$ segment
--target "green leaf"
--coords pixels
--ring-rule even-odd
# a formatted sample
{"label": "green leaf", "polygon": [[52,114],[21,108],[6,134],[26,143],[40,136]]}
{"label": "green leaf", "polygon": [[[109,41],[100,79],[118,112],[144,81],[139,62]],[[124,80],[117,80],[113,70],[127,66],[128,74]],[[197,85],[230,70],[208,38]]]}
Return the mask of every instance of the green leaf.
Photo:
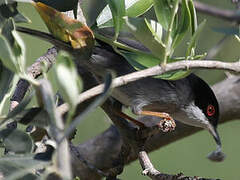
{"label": "green leaf", "polygon": [[77,98],[81,88],[82,84],[79,78],[75,65],[72,60],[71,58],[66,52],[60,51],[58,54],[55,68],[54,69],[58,86],[60,93],[65,101],[70,104],[71,107],[75,107],[77,104]]}
{"label": "green leaf", "polygon": [[48,114],[50,118],[49,124],[55,127],[56,127],[56,119],[57,121],[59,117],[60,118],[56,111],[56,106],[54,102],[53,95],[54,97],[51,85],[48,80],[44,79],[40,79],[42,80],[39,80],[40,85],[39,86],[35,86],[36,91],[37,95],[37,98],[39,106],[44,108],[44,109]]}
{"label": "green leaf", "polygon": [[95,23],[97,18],[104,8],[107,4],[106,1],[102,0],[100,4],[99,1],[100,0],[81,0],[80,3],[84,16],[86,19],[88,26],[90,27]]}
{"label": "green leaf", "polygon": [[127,16],[132,17],[137,17],[143,14],[149,10],[152,6],[153,4],[153,0],[131,0],[127,2],[131,2],[131,6],[127,6],[126,13]]}
{"label": "green leaf", "polygon": [[[3,98],[8,91],[11,84],[11,82],[13,78],[14,73],[9,70],[3,66],[1,60],[0,62],[0,102],[1,102]],[[0,111],[1,113],[1,109]]]}
{"label": "green leaf", "polygon": [[[125,0],[126,14],[127,16],[132,17],[137,17],[143,14],[151,8],[153,4],[153,1],[151,0]],[[98,17],[97,20],[98,29],[99,28],[113,27],[114,26],[113,23],[111,11],[109,7],[110,6],[106,6]]]}
{"label": "green leaf", "polygon": [[65,133],[64,137],[62,139],[69,136],[75,129],[82,120],[86,118],[87,115],[89,115],[89,113],[93,111],[104,102],[109,95],[111,89],[112,79],[112,75],[109,73],[108,73],[105,78],[105,82],[104,87],[102,94],[101,94],[86,108],[84,112],[83,112],[75,118],[66,130]]}
{"label": "green leaf", "polygon": [[189,0],[188,3],[189,8],[191,16],[191,21],[192,35],[194,34],[197,29],[198,26],[197,19],[196,11],[192,0]]}
{"label": "green leaf", "polygon": [[154,4],[154,8],[156,16],[157,16],[158,22],[162,25],[165,30],[167,30],[170,23],[171,17],[171,10],[168,0],[153,0]]}
{"label": "green leaf", "polygon": [[32,140],[28,134],[24,132],[17,129],[4,129],[0,131],[0,137],[6,149],[16,153],[29,153],[33,151],[34,144]]}
{"label": "green leaf", "polygon": [[[149,29],[149,23],[146,19],[138,18],[126,18],[126,24],[129,30],[133,35],[138,40],[152,52],[155,57],[159,58],[159,64],[163,59],[164,52],[165,50],[165,46],[161,43],[159,35],[158,35],[155,33],[150,32],[154,29]],[[156,32],[160,32],[161,31],[156,31]]]}
{"label": "green leaf", "polygon": [[[78,59],[83,59],[85,60],[90,58],[95,41],[94,40],[94,36],[92,30],[82,22],[81,22],[66,15],[40,2],[36,2],[38,3],[32,3],[36,10],[37,10],[41,17],[44,21],[48,28],[48,29],[56,39],[61,40],[60,42],[55,40],[56,41],[51,41],[44,36],[44,33],[34,34],[38,37],[42,38],[53,43],[61,43],[61,41],[67,42],[61,44],[60,48],[70,50],[66,47],[70,45],[66,43],[71,43],[71,47],[74,49],[78,49]],[[28,32],[24,31],[27,33],[32,33],[28,31]]]}
{"label": "green leaf", "polygon": [[9,69],[13,72],[17,72],[16,65],[17,67],[16,62],[17,61],[11,48],[8,42],[4,36],[0,34],[0,60],[2,61],[3,65]]}
{"label": "green leaf", "polygon": [[178,71],[166,73],[163,74],[155,77],[155,78],[159,78],[167,80],[177,80],[183,78],[187,76],[191,73],[191,70],[178,70]]}
{"label": "green leaf", "polygon": [[[176,70],[178,71],[168,72],[161,75],[155,76],[155,78],[159,78],[167,80],[177,80],[183,78],[187,76],[191,73],[191,70]],[[179,57],[181,58],[174,59],[170,59],[169,58],[168,63],[170,63],[178,61],[186,59],[183,57]]]}
{"label": "green leaf", "polygon": [[23,179],[29,177],[29,172],[46,167],[46,166],[50,165],[50,161],[43,161],[34,159],[35,155],[36,154],[29,154],[25,155],[10,155],[0,158],[0,172],[4,174],[5,179],[10,180]]}
{"label": "green leaf", "polygon": [[203,20],[200,25],[199,25],[197,29],[191,38],[190,42],[187,48],[186,55],[187,60],[189,57],[190,57],[195,55],[194,50],[195,52],[196,44],[196,43],[202,31],[205,26],[206,22],[206,20]]}
{"label": "green leaf", "polygon": [[[5,43],[5,48],[4,48],[0,50],[0,59],[2,59],[4,65],[6,66],[14,72],[18,70],[23,71],[24,71],[25,67],[25,46],[23,41],[16,31],[14,29],[14,23],[12,19],[11,18],[7,20],[6,20],[3,27],[2,28],[2,40],[1,38],[2,43]],[[4,51],[7,52],[8,49],[8,53],[5,53],[4,52]],[[5,57],[4,58],[4,53],[5,55]],[[6,57],[7,54],[8,57]],[[11,60],[11,61],[9,60],[10,58]]]}
{"label": "green leaf", "polygon": [[160,24],[153,20],[149,20],[148,22],[147,20],[145,21],[149,29],[152,33],[152,34],[157,41],[162,44],[163,44],[162,39],[162,26]]}
{"label": "green leaf", "polygon": [[188,31],[189,28],[191,24],[191,15],[188,5],[188,0],[182,0],[181,9],[181,16],[178,26],[177,24],[177,28],[174,34],[173,42],[172,44],[173,48],[177,46],[181,41],[184,37]]}
{"label": "green leaf", "polygon": [[159,59],[150,54],[148,55],[145,53],[137,53],[126,51],[120,50],[121,55],[137,70],[142,70],[147,68],[152,67],[159,64]]}
{"label": "green leaf", "polygon": [[26,54],[25,45],[22,39],[17,32],[18,31],[13,30],[12,33],[13,39],[14,37],[14,42],[13,49],[15,56],[17,59],[18,67],[20,68],[21,72],[24,72],[25,68],[26,60]]}
{"label": "green leaf", "polygon": [[10,46],[13,47],[14,43],[14,38],[12,34],[12,32],[14,29],[14,23],[12,19],[12,18],[5,20],[2,28],[1,33],[8,41]]}
{"label": "green leaf", "polygon": [[119,34],[121,28],[124,21],[123,17],[125,16],[125,0],[106,0],[108,3],[109,7],[110,7],[113,19],[114,26],[115,30],[115,33],[114,40],[116,40]]}
{"label": "green leaf", "polygon": [[35,91],[32,91],[29,95],[22,100],[20,104],[19,103],[17,107],[16,107],[10,112],[9,113],[6,118],[5,120],[0,123],[1,125],[7,120],[12,118],[23,111],[30,102],[32,98],[35,93]]}

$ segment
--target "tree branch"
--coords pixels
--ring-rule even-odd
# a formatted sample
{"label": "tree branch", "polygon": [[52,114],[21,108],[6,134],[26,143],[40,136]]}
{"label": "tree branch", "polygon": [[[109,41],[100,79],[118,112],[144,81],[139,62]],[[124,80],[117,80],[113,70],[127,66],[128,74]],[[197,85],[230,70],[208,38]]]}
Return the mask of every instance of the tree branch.
{"label": "tree branch", "polygon": [[[203,68],[206,69],[219,69],[226,70],[234,72],[240,72],[240,62],[229,63],[225,62],[206,60],[196,60],[192,61],[184,60],[185,61],[180,61],[172,63],[167,64],[163,67],[158,65],[144,70],[138,71],[125,75],[115,78],[112,83],[112,88],[115,88],[140,79],[152,76],[160,75],[164,73],[178,70],[199,69]],[[103,91],[104,84],[101,84],[80,94],[78,98],[78,103],[81,103],[88,99],[93,97],[99,94]],[[62,104],[62,105],[58,107],[59,112],[63,113],[63,114],[67,112],[68,110],[68,105],[66,104]]]}
{"label": "tree branch", "polygon": [[[88,157],[88,161],[96,167],[102,170],[106,170],[112,167],[112,162],[117,158],[123,143],[119,133],[115,127],[111,125],[111,127],[101,134],[96,137],[91,139],[84,143],[74,146],[80,154],[84,157]],[[219,102],[220,110],[220,123],[228,122],[237,118],[240,118],[240,76],[233,76],[213,86],[213,89],[216,95]],[[160,132],[149,138],[145,145],[146,152],[150,152],[165,146],[166,145],[193,134],[201,130],[200,128],[192,127],[182,124],[178,122],[175,131],[167,134]],[[74,159],[73,163],[73,167],[75,167],[74,174],[78,176],[82,179],[88,179],[89,171],[86,167],[83,169],[79,167],[83,167],[82,163],[77,159],[75,154],[76,153],[72,152],[72,156]],[[130,163],[138,157],[137,153],[131,149],[129,149],[130,152],[125,163]],[[152,119],[149,117],[145,117],[138,120],[146,122],[151,123]],[[91,179],[100,179],[99,175],[92,173],[91,175]],[[78,167],[78,169],[75,168]]]}
{"label": "tree branch", "polygon": [[143,170],[142,174],[145,175],[149,176],[152,180],[196,180],[200,179],[209,180],[215,180],[213,179],[204,178],[198,177],[193,177],[185,176],[181,173],[180,173],[176,175],[172,175],[164,174],[155,169],[150,160],[146,151],[142,150],[138,153],[138,157],[141,165],[143,169]]}
{"label": "tree branch", "polygon": [[220,18],[224,20],[231,21],[239,22],[240,20],[240,15],[238,11],[236,10],[233,11],[233,10],[220,9],[216,7],[212,6],[208,5],[210,4],[205,4],[201,2],[197,1],[194,1],[195,8],[196,8],[198,12],[202,12],[202,13],[210,15],[215,17]]}
{"label": "tree branch", "polygon": [[[31,65],[27,70],[29,76],[33,78],[36,78],[41,75],[42,71],[41,67],[41,63],[45,63],[48,69],[52,68],[51,67],[55,62],[55,58],[57,54],[57,51],[55,47],[51,47],[53,48],[48,49],[48,51],[42,56],[37,59],[34,64]],[[14,109],[22,100],[24,97],[29,87],[29,83],[26,80],[20,79],[16,87],[15,91],[11,99],[10,110]]]}

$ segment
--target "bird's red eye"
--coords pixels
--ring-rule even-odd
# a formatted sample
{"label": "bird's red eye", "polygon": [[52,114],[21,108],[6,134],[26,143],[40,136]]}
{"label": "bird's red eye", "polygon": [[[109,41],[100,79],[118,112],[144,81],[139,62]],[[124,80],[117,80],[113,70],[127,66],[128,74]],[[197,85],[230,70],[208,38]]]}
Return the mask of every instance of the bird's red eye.
{"label": "bird's red eye", "polygon": [[208,105],[207,110],[207,115],[209,116],[213,116],[215,113],[215,109],[213,105]]}

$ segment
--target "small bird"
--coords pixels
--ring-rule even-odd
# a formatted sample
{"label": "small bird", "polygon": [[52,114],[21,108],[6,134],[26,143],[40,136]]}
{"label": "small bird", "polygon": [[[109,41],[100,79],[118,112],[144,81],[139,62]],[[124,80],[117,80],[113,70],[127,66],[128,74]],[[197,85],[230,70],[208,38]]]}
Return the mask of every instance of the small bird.
{"label": "small bird", "polygon": [[[217,131],[217,127],[219,118],[219,105],[214,93],[207,83],[193,73],[182,79],[172,81],[148,77],[135,81],[114,89],[112,95],[116,99],[126,106],[130,107],[135,114],[140,115],[149,115],[158,116],[164,119],[167,112],[174,119],[188,125],[199,127],[206,129],[211,133],[219,147],[221,147],[221,142]],[[106,69],[114,70],[117,74],[119,76],[134,72],[135,70],[123,57],[113,52],[110,47],[104,47],[94,47],[93,54],[91,60],[93,65],[99,68],[100,66]],[[98,70],[94,72],[99,75],[103,72]]]}
{"label": "small bird", "polygon": [[[112,93],[112,96],[126,106],[130,107],[135,115],[156,116],[168,120],[174,119],[185,124],[202,128],[208,130],[214,138],[218,148],[207,157],[214,161],[222,161],[225,157],[221,150],[221,141],[217,131],[217,127],[219,118],[219,105],[214,93],[205,81],[193,74],[190,75],[182,79],[171,81],[149,77],[135,81],[114,89]],[[136,71],[123,57],[116,53],[114,51],[111,46],[110,46],[100,41],[100,45],[93,48],[93,53],[89,61],[81,61],[87,68],[96,75],[103,77],[108,69],[116,72],[117,76],[124,75]],[[71,48],[67,43],[57,40],[52,36],[38,31],[20,27],[17,27],[17,30],[24,33],[30,34],[48,41],[52,43],[61,49],[66,50],[70,53],[77,55],[76,50]]]}

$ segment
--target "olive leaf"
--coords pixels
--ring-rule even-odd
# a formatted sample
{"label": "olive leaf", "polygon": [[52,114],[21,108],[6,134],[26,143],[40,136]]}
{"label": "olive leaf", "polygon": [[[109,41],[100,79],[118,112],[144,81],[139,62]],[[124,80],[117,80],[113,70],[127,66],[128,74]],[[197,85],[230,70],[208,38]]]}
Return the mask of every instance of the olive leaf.
{"label": "olive leaf", "polygon": [[[126,16],[131,17],[137,17],[143,14],[149,10],[152,6],[153,5],[153,1],[151,0],[125,0],[125,8]],[[98,28],[114,27],[112,16],[111,10],[110,10],[109,6],[106,6],[100,14],[97,19],[97,24]]]}
{"label": "olive leaf", "polygon": [[120,28],[121,30],[122,25],[124,22],[123,16],[124,17],[126,12],[125,11],[125,1],[123,0],[105,0],[107,1],[109,6],[111,10],[112,15],[114,24],[115,32],[114,40],[116,40],[119,34]]}
{"label": "olive leaf", "polygon": [[154,4],[154,7],[155,13],[157,17],[158,22],[162,25],[165,30],[167,30],[170,23],[171,17],[171,10],[170,5],[168,0],[153,0]]}
{"label": "olive leaf", "polygon": [[61,95],[62,95],[64,100],[72,107],[74,107],[76,106],[78,102],[77,101],[78,94],[79,94],[82,88],[82,83],[78,75],[75,65],[71,59],[70,54],[69,56],[66,52],[60,51],[58,54],[57,58],[56,65],[54,68],[54,73],[57,81],[56,81]]}
{"label": "olive leaf", "polygon": [[73,120],[69,126],[65,131],[64,136],[62,139],[69,136],[75,129],[80,122],[91,112],[94,110],[105,101],[109,94],[111,89],[112,79],[112,75],[109,73],[108,73],[105,78],[104,88],[102,94],[101,94],[86,108],[84,112],[83,112],[75,118]]}
{"label": "olive leaf", "polygon": [[49,165],[50,165],[51,162],[49,161],[44,161],[35,159],[36,154],[25,154],[23,157],[21,153],[20,155],[8,155],[1,158],[0,159],[0,172],[3,173],[4,179],[10,180],[21,179],[31,179],[29,180],[35,179],[39,179],[34,175],[29,172],[34,170],[43,168]]}
{"label": "olive leaf", "polygon": [[1,140],[3,143],[6,149],[12,152],[19,153],[30,153],[33,151],[34,145],[33,141],[32,140],[29,135],[22,131],[17,129],[4,129],[0,130],[0,136]]}
{"label": "olive leaf", "polygon": [[[155,57],[159,58],[159,62],[161,62],[163,59],[164,52],[165,50],[165,46],[162,44],[161,39],[161,31],[155,29],[155,32],[157,32],[160,34],[154,33],[154,34],[152,33],[153,29],[148,25],[150,24],[148,20],[147,19],[139,18],[126,18],[125,21],[127,26],[129,30],[133,35],[138,40],[152,52]],[[158,26],[158,28],[160,27],[162,26]]]}

